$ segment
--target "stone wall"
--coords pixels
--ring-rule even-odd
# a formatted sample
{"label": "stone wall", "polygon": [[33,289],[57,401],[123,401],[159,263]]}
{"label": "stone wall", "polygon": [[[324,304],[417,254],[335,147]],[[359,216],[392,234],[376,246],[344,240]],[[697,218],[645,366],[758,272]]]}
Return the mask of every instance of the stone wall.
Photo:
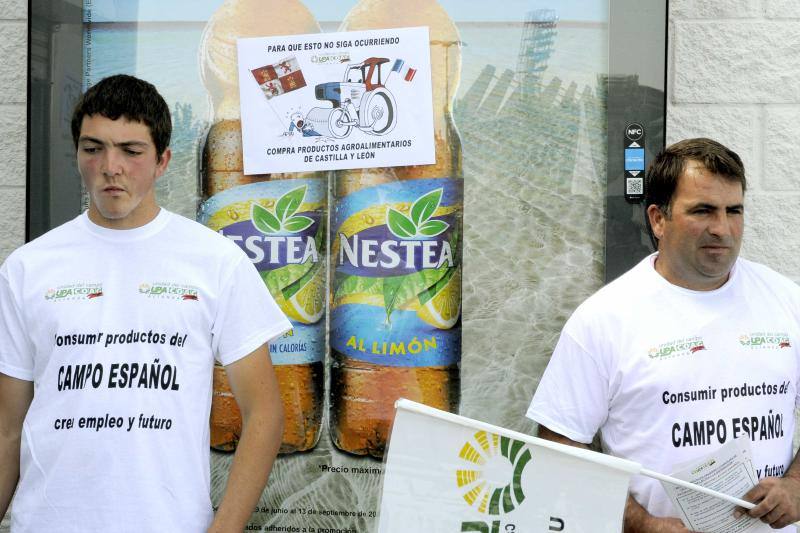
{"label": "stone wall", "polygon": [[746,199],[746,224],[742,256],[767,264],[796,281],[800,281],[800,256],[798,252],[800,219],[800,153],[796,145],[800,133],[800,57],[795,53],[800,47],[800,3],[789,0],[674,0],[670,2],[668,81],[667,143],[691,136],[708,136],[726,144],[742,156],[749,181]]}
{"label": "stone wall", "polygon": [[27,2],[23,0],[0,0],[0,83],[0,157],[2,172],[0,172],[0,213],[4,213],[3,220],[0,226],[0,261],[4,260],[9,253],[24,242],[25,220],[24,214],[25,210],[26,119],[27,33]]}

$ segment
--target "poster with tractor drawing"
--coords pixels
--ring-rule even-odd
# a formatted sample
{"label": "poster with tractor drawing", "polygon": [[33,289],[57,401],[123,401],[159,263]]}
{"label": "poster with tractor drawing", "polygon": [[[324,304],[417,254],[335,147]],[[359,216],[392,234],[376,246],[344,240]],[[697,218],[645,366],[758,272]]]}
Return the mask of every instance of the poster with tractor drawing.
{"label": "poster with tractor drawing", "polygon": [[237,40],[243,152],[245,174],[256,174],[431,164],[435,162],[429,38],[427,27],[241,39]]}

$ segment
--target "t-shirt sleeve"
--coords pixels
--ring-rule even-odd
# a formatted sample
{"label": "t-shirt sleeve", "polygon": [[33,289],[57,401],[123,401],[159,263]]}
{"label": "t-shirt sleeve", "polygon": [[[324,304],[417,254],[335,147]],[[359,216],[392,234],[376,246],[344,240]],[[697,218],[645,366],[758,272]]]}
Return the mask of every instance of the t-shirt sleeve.
{"label": "t-shirt sleeve", "polygon": [[24,327],[20,307],[11,289],[7,275],[5,264],[0,270],[0,373],[16,378],[33,382],[34,374],[34,365],[33,348]]}
{"label": "t-shirt sleeve", "polygon": [[[800,408],[800,353],[794,357],[796,357],[795,364],[795,368],[798,369],[795,376],[795,409]],[[797,350],[797,348],[794,349]]]}
{"label": "t-shirt sleeve", "polygon": [[265,343],[277,337],[293,327],[274,300],[255,268],[246,258],[242,257],[224,284],[221,292],[217,315],[212,328],[212,348],[217,359],[224,365],[230,364],[247,355]]}
{"label": "t-shirt sleeve", "polygon": [[609,406],[609,381],[594,357],[585,350],[568,332],[564,331],[561,336],[527,411],[526,416],[551,430],[577,442],[590,443],[598,430],[607,418]]}

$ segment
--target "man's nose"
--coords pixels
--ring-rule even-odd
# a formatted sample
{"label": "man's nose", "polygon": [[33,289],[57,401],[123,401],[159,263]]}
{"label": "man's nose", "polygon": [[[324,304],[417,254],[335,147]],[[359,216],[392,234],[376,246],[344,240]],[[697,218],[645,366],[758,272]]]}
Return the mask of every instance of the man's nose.
{"label": "man's nose", "polygon": [[104,176],[110,177],[121,174],[122,170],[122,159],[120,154],[115,149],[109,149],[104,151],[104,157],[102,167],[102,171]]}
{"label": "man's nose", "polygon": [[709,233],[719,237],[729,237],[732,233],[732,226],[734,222],[733,217],[723,210],[722,212],[718,213],[713,217],[709,226]]}

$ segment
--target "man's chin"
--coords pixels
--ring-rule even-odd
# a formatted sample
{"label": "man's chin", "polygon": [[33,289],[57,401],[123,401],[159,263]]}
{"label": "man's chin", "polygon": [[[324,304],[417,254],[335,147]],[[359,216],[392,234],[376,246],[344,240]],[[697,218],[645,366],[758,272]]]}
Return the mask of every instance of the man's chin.
{"label": "man's chin", "polygon": [[705,277],[712,279],[727,279],[733,267],[735,261],[735,257],[732,259],[728,258],[724,261],[708,262],[704,262],[701,266],[700,270]]}
{"label": "man's chin", "polygon": [[130,213],[129,211],[122,212],[118,211],[98,210],[98,212],[102,218],[109,220],[118,221],[126,218]]}
{"label": "man's chin", "polygon": [[735,262],[739,251],[732,248],[703,248],[697,260],[703,265],[713,270],[724,269],[730,269]]}
{"label": "man's chin", "polygon": [[131,202],[126,199],[118,198],[101,198],[96,200],[93,198],[89,209],[91,209],[104,218],[111,220],[117,220],[125,218],[133,211],[135,206],[130,206]]}
{"label": "man's chin", "polygon": [[117,223],[129,217],[133,210],[129,209],[109,208],[108,206],[95,204],[90,208],[90,212],[93,212],[95,217],[110,223]]}

